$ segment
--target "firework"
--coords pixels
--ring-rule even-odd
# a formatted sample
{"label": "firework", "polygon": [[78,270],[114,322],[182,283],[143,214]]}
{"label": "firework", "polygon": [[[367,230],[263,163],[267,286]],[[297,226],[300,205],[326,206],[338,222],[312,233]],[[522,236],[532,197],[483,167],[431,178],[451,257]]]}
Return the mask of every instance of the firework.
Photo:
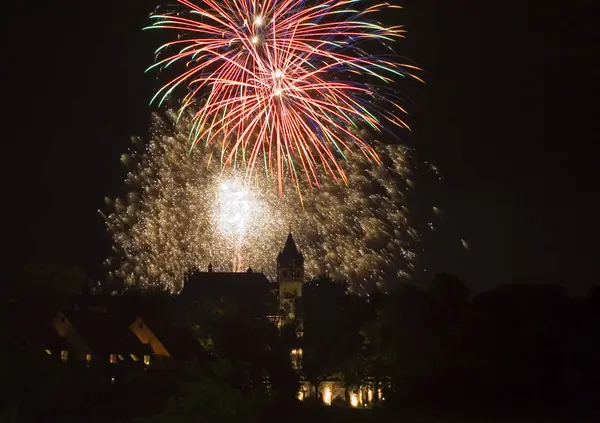
{"label": "firework", "polygon": [[376,147],[383,162],[382,166],[373,167],[364,156],[355,155],[344,164],[351,183],[347,186],[336,183],[332,180],[324,181],[320,189],[305,189],[301,200],[295,193],[277,194],[277,178],[259,172],[250,180],[244,177],[244,172],[233,167],[224,169],[212,159],[212,151],[198,148],[190,155],[184,142],[187,136],[185,129],[191,118],[183,117],[175,124],[177,117],[174,112],[164,117],[154,116],[152,140],[146,145],[137,140],[139,152],[133,151],[122,158],[130,169],[126,181],[129,192],[124,198],[109,201],[112,210],[105,219],[113,238],[115,255],[111,262],[116,275],[129,283],[144,287],[157,286],[174,291],[181,289],[186,272],[195,268],[204,269],[211,263],[216,271],[238,271],[250,267],[271,277],[275,275],[276,258],[290,229],[306,259],[306,274],[312,276],[327,273],[337,279],[350,280],[356,287],[366,283],[402,280],[412,273],[414,255],[411,247],[416,236],[407,219],[403,193],[407,188],[406,150],[399,146]]}
{"label": "firework", "polygon": [[[152,101],[163,101],[177,86],[186,86],[189,90],[182,103],[181,112],[193,104],[197,108],[190,133],[191,144],[217,144],[221,151],[221,166],[227,166],[240,161],[245,165],[248,177],[259,165],[276,176],[281,196],[286,173],[297,184],[300,176],[311,185],[321,186],[318,171],[330,173],[335,180],[348,181],[346,169],[340,162],[349,153],[362,154],[367,161],[380,162],[378,152],[353,128],[380,131],[386,126],[408,127],[400,117],[404,113],[399,95],[392,89],[383,88],[395,78],[413,76],[414,66],[399,63],[394,57],[390,45],[405,33],[401,26],[385,26],[370,19],[372,15],[386,9],[399,7],[384,2],[367,8],[362,0],[317,0],[310,2],[302,0],[265,0],[261,2],[246,0],[205,0],[202,6],[187,0],[178,0],[180,8],[167,14],[151,14],[153,22],[149,29],[175,30],[179,37],[157,49],[157,63],[152,67],[175,68],[175,77],[158,91]],[[369,51],[389,50],[390,54],[373,54]]]}

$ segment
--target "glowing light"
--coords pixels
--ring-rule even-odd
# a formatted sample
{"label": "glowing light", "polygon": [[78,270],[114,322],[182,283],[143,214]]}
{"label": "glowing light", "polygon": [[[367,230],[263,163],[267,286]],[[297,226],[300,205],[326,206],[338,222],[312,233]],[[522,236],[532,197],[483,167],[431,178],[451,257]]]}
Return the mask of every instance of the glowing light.
{"label": "glowing light", "polygon": [[143,359],[144,363],[145,366],[149,366],[150,364],[150,359],[151,361],[150,355],[144,355]]}
{"label": "glowing light", "polygon": [[[152,100],[161,103],[178,87],[187,86],[188,91],[181,104],[181,111],[200,103],[190,135],[194,145],[207,144],[221,148],[222,166],[234,166],[241,157],[250,173],[258,166],[277,176],[281,196],[287,172],[292,172],[295,185],[300,177],[316,187],[322,183],[319,173],[328,173],[336,180],[347,182],[348,177],[341,163],[351,153],[364,156],[369,162],[379,164],[380,158],[367,137],[349,128],[367,128],[373,132],[381,132],[386,126],[408,128],[401,117],[405,112],[397,88],[389,84],[400,78],[412,77],[417,68],[394,59],[391,44],[405,36],[403,26],[386,26],[375,20],[375,15],[397,7],[386,2],[363,7],[364,2],[343,0],[308,2],[301,0],[266,0],[260,3],[260,14],[256,14],[256,3],[225,0],[205,0],[201,3],[190,0],[177,0],[182,6],[177,13],[152,14],[149,29],[174,31],[177,36],[156,50],[158,60],[151,68],[179,69],[180,73],[160,89]],[[273,99],[272,74],[278,70],[285,74],[288,86],[279,88],[286,91],[293,86],[293,95],[287,96],[285,104]],[[372,42],[382,44],[391,54],[377,55]],[[247,22],[254,22],[250,29]]]}
{"label": "glowing light", "polygon": [[332,395],[331,388],[328,386],[326,386],[323,391],[323,400],[324,404],[329,405],[331,405],[332,401]]}
{"label": "glowing light", "polygon": [[303,401],[305,396],[305,393],[303,389],[300,389],[297,395],[298,400]]}
{"label": "glowing light", "polygon": [[[187,134],[190,117],[185,113],[176,125],[177,115],[173,112],[162,118],[155,114],[152,129],[153,136],[147,144],[135,139],[128,161],[130,167],[124,184],[131,190],[121,198],[107,200],[106,224],[112,236],[115,255],[106,262],[113,276],[140,287],[160,287],[174,292],[182,288],[185,275],[191,269],[206,269],[211,262],[215,272],[252,268],[261,271],[271,278],[276,276],[275,261],[292,225],[293,236],[305,256],[305,275],[309,278],[327,272],[332,278],[350,281],[354,290],[360,290],[373,282],[384,288],[410,278],[415,257],[413,250],[418,235],[410,226],[404,196],[406,181],[410,174],[408,153],[401,145],[377,146],[377,154],[387,162],[385,167],[371,168],[367,159],[359,155],[350,156],[344,165],[349,175],[349,187],[344,187],[329,179],[323,181],[319,190],[311,189],[302,183],[302,200],[291,192],[279,197],[276,177],[258,173],[249,181],[245,182],[243,170],[222,169],[219,162],[220,154],[209,146],[200,146],[190,155]],[[245,215],[236,212],[237,207],[248,211]]]}
{"label": "glowing light", "polygon": [[275,88],[274,91],[274,95],[276,96],[280,96],[282,94],[283,90],[280,88]]}
{"label": "glowing light", "polygon": [[283,73],[280,69],[278,69],[273,73],[273,77],[276,79],[280,79],[282,78],[284,74]]}
{"label": "glowing light", "polygon": [[372,402],[373,398],[373,393],[374,395],[373,389],[369,388],[367,393],[368,401],[371,402]]}
{"label": "glowing light", "polygon": [[357,407],[359,404],[359,400],[357,395],[355,394],[357,393],[352,393],[350,396],[350,403],[352,407]]}
{"label": "glowing light", "polygon": [[45,349],[45,351],[47,355],[51,355],[52,354],[51,350],[47,349]]}

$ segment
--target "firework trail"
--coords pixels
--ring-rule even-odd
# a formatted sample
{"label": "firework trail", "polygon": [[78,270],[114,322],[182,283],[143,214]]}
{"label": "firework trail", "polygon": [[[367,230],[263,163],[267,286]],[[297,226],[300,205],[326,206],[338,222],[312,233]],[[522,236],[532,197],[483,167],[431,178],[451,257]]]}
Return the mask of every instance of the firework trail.
{"label": "firework trail", "polygon": [[[190,132],[190,141],[195,147],[199,143],[216,146],[221,150],[221,165],[225,167],[237,162],[243,163],[249,178],[255,168],[264,166],[267,172],[276,175],[281,196],[286,172],[297,185],[300,177],[310,185],[320,186],[321,182],[318,172],[327,172],[336,180],[348,181],[347,169],[339,162],[349,154],[363,155],[365,160],[380,164],[378,150],[368,143],[358,130],[366,127],[377,133],[387,126],[407,127],[401,117],[404,112],[399,95],[387,84],[400,77],[417,77],[412,74],[418,68],[397,62],[390,45],[405,34],[401,26],[385,26],[371,19],[372,15],[397,7],[384,2],[368,7],[363,0],[263,0],[205,0],[201,3],[185,0],[178,0],[179,8],[168,13],[151,15],[152,25],[147,28],[174,31],[178,38],[158,48],[156,67],[166,70],[173,69],[175,76],[158,91],[152,100],[162,102],[180,85],[189,89],[182,103],[181,112],[192,105],[197,108]],[[388,54],[378,54],[383,49]]]}
{"label": "firework trail", "polygon": [[380,146],[376,150],[384,165],[373,167],[364,156],[353,155],[344,164],[350,183],[349,187],[330,180],[324,181],[320,189],[304,189],[302,198],[303,206],[295,193],[277,194],[277,178],[258,172],[250,180],[233,167],[223,169],[213,158],[212,151],[200,145],[191,155],[186,146],[186,125],[191,125],[191,116],[179,118],[174,111],[162,117],[155,114],[151,141],[145,146],[137,138],[138,150],[122,156],[122,160],[130,170],[126,179],[128,194],[121,199],[108,200],[110,207],[106,222],[113,239],[114,255],[110,262],[116,277],[142,287],[156,286],[173,291],[181,289],[186,272],[194,268],[205,269],[211,263],[215,270],[230,271],[250,267],[271,277],[275,275],[275,261],[291,226],[295,238],[305,257],[306,275],[311,276],[327,273],[337,279],[347,279],[356,286],[408,278],[413,269],[415,232],[409,225],[403,194],[408,188],[406,150],[400,146]]}

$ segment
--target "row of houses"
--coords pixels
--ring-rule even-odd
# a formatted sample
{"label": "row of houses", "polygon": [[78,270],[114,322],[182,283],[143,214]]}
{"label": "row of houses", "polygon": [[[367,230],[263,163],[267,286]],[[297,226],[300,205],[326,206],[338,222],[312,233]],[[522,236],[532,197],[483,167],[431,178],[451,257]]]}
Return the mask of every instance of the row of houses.
{"label": "row of houses", "polygon": [[85,299],[80,299],[73,306],[58,312],[50,319],[41,315],[39,311],[18,303],[9,301],[2,309],[5,333],[3,338],[11,343],[13,347],[26,348],[34,352],[42,352],[46,355],[65,364],[81,365],[86,367],[137,366],[166,369],[205,358],[208,354],[193,335],[186,329],[175,325],[171,322],[116,309],[96,304],[86,304]]}

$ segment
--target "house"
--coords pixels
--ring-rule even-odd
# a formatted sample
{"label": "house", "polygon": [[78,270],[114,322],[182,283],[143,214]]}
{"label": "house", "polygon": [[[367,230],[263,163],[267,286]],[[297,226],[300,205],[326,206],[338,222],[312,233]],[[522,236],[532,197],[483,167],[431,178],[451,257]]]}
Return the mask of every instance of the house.
{"label": "house", "polygon": [[140,342],[126,323],[107,312],[86,311],[60,311],[52,321],[52,325],[60,337],[65,339],[69,348],[69,358],[84,361],[89,365],[93,363],[106,364],[122,364],[142,363],[146,366],[150,364],[152,353],[151,347]]}
{"label": "house", "polygon": [[59,359],[64,360],[68,353],[68,343],[54,331],[52,327],[36,309],[13,302],[9,302],[4,305],[0,311],[0,318],[2,322],[0,333],[0,343],[3,348],[26,351],[35,355],[42,354]]}
{"label": "house", "polygon": [[178,362],[197,362],[205,359],[209,356],[196,337],[187,329],[173,324],[167,321],[162,321],[157,318],[148,316],[143,319],[138,315],[129,327],[132,332],[142,344],[149,345],[154,356],[161,360],[174,360]]}

